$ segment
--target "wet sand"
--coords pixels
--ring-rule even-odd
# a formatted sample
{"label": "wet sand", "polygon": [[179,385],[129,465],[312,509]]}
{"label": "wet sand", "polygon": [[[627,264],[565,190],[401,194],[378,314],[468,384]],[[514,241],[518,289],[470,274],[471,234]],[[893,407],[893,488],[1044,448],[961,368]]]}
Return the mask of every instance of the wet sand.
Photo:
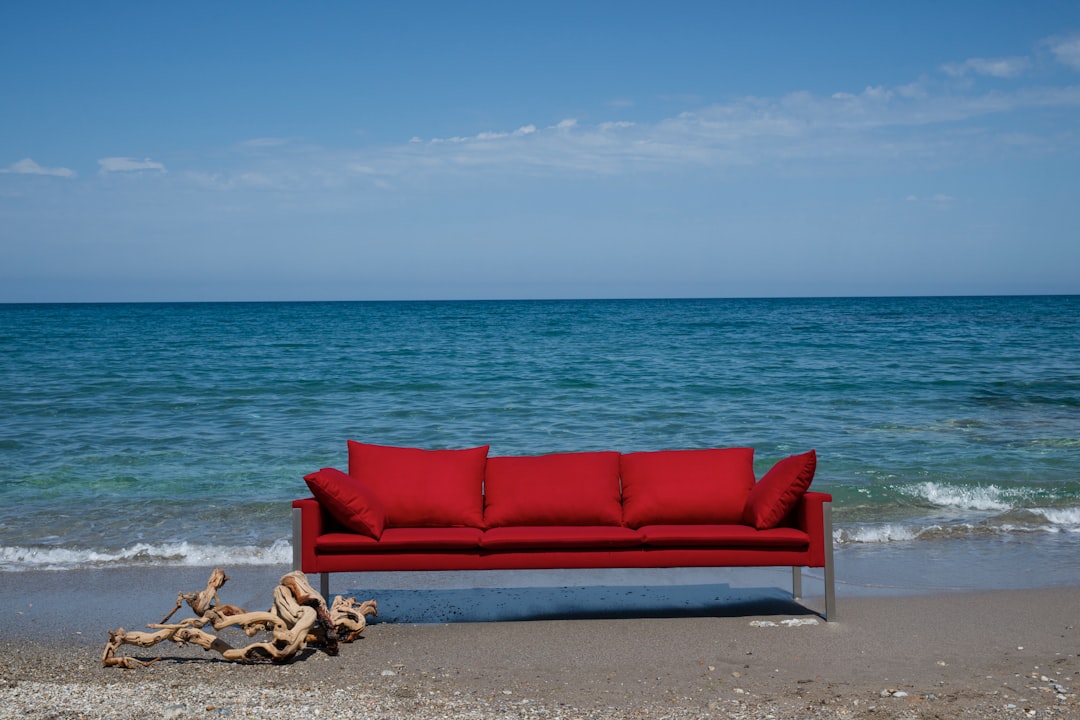
{"label": "wet sand", "polygon": [[[293,717],[314,715],[340,717],[707,717],[778,718],[833,717],[900,718],[1009,717],[1080,718],[1080,587],[891,596],[840,592],[838,621],[826,623],[811,611],[821,604],[808,577],[806,606],[792,602],[783,583],[752,576],[749,588],[726,583],[651,587],[612,583],[597,587],[498,587],[500,578],[491,578],[489,587],[432,587],[410,592],[407,577],[394,577],[358,597],[378,599],[381,617],[335,658],[314,650],[288,665],[237,665],[198,649],[162,644],[151,650],[130,649],[123,653],[160,662],[132,671],[100,667],[100,654],[111,628],[137,629],[164,618],[179,593],[202,590],[210,568],[150,569],[6,573],[0,592],[0,717]],[[265,609],[284,567],[231,567],[220,600],[250,609]],[[363,577],[334,576],[331,591],[351,594]],[[422,606],[441,605],[421,622],[412,622]]]}

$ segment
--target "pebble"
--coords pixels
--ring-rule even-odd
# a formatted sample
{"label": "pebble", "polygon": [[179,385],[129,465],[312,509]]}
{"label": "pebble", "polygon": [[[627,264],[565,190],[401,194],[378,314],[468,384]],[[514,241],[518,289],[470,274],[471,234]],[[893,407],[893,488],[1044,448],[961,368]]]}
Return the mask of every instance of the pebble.
{"label": "pebble", "polygon": [[748,623],[752,627],[776,627],[780,626],[789,627],[810,626],[819,625],[819,620],[812,618],[794,618],[781,621],[778,623],[774,621],[764,620],[755,620]]}
{"label": "pebble", "polygon": [[[386,661],[355,674],[340,658],[317,664],[305,661],[283,666],[241,666],[218,662],[160,663],[150,669],[127,671],[46,663],[31,651],[16,649],[0,660],[0,718],[112,720],[147,716],[175,720],[333,718],[340,720],[375,718],[382,720],[601,720],[764,720],[908,720],[953,717],[982,720],[1029,716],[1048,719],[1080,718],[1077,696],[1068,686],[1080,683],[1080,670],[1071,656],[1053,666],[1017,674],[1017,679],[1033,685],[1024,701],[1011,689],[993,691],[1002,682],[987,675],[984,695],[957,695],[955,681],[929,695],[913,680],[878,678],[874,684],[834,690],[828,679],[791,681],[791,692],[779,685],[787,675],[770,683],[763,669],[749,670],[753,652],[742,648],[724,651],[716,658],[735,665],[707,664],[710,658],[694,659],[694,676],[700,676],[699,664],[710,671],[699,695],[669,692],[670,674],[655,674],[657,693],[623,694],[623,682],[598,680],[597,706],[573,707],[540,682],[507,680],[484,691],[470,684],[465,672],[460,683],[443,670]],[[904,682],[910,691],[884,685],[888,682]]]}

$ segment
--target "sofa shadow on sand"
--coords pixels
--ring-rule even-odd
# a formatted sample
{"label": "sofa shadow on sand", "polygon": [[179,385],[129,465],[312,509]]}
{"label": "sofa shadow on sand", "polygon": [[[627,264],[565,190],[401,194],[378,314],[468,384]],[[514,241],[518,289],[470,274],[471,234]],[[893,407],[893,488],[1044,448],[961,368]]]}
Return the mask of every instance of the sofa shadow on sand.
{"label": "sofa shadow on sand", "polygon": [[381,589],[373,590],[343,589],[341,593],[363,599],[373,597],[378,601],[379,616],[368,619],[370,625],[384,622],[410,624],[467,622],[704,617],[817,616],[814,611],[794,600],[790,593],[775,587],[733,587],[727,584],[647,586],[530,587],[427,589]]}

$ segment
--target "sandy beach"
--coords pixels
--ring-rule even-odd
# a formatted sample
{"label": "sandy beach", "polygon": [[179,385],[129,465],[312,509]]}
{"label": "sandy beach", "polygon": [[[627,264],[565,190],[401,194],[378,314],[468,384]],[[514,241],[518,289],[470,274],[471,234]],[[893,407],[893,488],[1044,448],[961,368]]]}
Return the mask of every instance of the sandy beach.
{"label": "sandy beach", "polygon": [[[379,717],[573,718],[577,717],[866,718],[1080,718],[1080,588],[1057,588],[907,596],[841,597],[839,620],[827,623],[797,604],[772,599],[719,605],[704,612],[654,611],[651,617],[557,616],[506,621],[431,623],[376,622],[335,658],[314,650],[288,665],[238,665],[198,649],[163,644],[150,651],[131,649],[124,654],[161,661],[139,670],[102,669],[99,658],[110,628],[136,629],[161,619],[172,607],[178,591],[201,590],[209,570],[201,568],[8,573],[0,591],[0,717],[54,718]],[[283,567],[232,568],[221,601],[263,610]]]}

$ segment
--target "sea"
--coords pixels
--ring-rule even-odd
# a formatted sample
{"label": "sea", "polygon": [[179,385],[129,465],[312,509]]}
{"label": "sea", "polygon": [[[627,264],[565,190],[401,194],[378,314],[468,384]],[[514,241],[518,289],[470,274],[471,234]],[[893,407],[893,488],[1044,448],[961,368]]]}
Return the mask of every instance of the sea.
{"label": "sea", "polygon": [[866,587],[913,589],[1080,586],[1080,296],[970,297],[100,304],[0,304],[0,573],[127,567],[280,565],[290,563],[290,502],[309,495],[302,476],[321,467],[347,467],[346,440],[425,448],[489,446],[491,456],[594,450],[754,447],[758,477],[784,456],[816,448],[819,466],[812,488],[833,494],[837,575],[843,593]]}

